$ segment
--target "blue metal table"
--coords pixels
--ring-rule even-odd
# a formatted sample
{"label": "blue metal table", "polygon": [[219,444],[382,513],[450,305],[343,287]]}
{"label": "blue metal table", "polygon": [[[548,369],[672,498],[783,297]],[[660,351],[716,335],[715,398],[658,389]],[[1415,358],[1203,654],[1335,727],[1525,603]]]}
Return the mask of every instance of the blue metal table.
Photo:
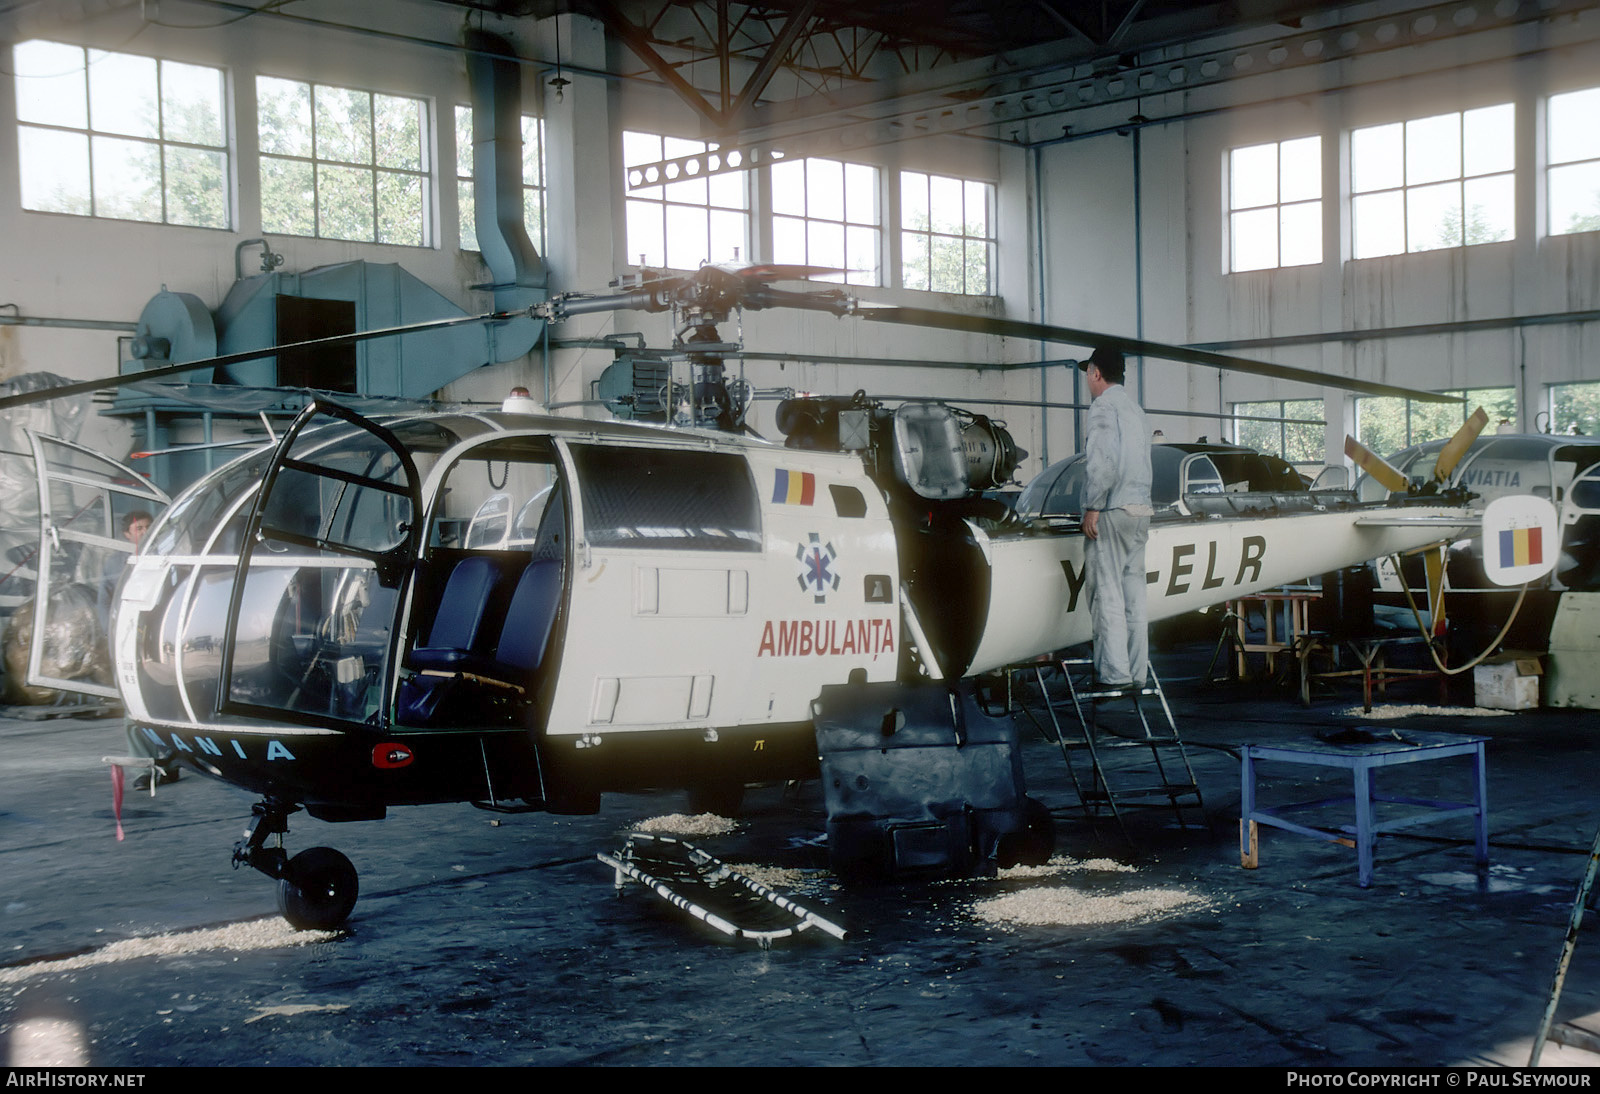
{"label": "blue metal table", "polygon": [[[1254,869],[1257,865],[1257,824],[1264,824],[1357,849],[1359,886],[1370,886],[1375,836],[1468,813],[1475,817],[1475,861],[1481,868],[1488,865],[1488,847],[1484,737],[1421,731],[1400,731],[1391,739],[1339,744],[1315,739],[1277,744],[1245,744],[1241,757],[1241,866]],[[1377,769],[1459,756],[1473,757],[1474,800],[1470,804],[1378,794],[1374,785]],[[1353,773],[1354,794],[1260,809],[1256,801],[1256,763],[1263,760],[1347,769]],[[1286,820],[1284,814],[1352,802],[1355,806],[1356,822],[1332,832]],[[1376,802],[1405,804],[1426,810],[1379,822],[1374,806]]]}

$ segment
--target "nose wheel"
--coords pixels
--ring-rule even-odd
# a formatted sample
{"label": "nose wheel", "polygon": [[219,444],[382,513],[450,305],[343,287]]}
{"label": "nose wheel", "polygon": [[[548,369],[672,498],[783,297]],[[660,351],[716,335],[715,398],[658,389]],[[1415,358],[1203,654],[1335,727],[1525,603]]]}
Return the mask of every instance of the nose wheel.
{"label": "nose wheel", "polygon": [[[281,845],[281,837],[288,831],[287,818],[299,806],[269,799],[253,806],[251,822],[233,852],[234,866],[247,865],[278,880],[277,905],[287,922],[296,929],[332,930],[344,922],[356,903],[359,891],[357,872],[348,858],[336,849],[315,846],[289,858]],[[277,846],[266,846],[268,836],[278,835]]]}
{"label": "nose wheel", "polygon": [[277,905],[288,923],[296,929],[331,930],[344,922],[358,899],[358,877],[354,866],[346,856],[333,848],[315,847],[299,853],[289,860],[277,887]]}

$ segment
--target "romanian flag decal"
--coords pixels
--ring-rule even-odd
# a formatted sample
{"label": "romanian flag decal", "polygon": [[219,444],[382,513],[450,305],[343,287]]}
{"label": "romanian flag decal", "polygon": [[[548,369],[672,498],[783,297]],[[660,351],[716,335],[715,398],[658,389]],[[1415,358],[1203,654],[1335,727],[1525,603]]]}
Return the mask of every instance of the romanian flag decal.
{"label": "romanian flag decal", "polygon": [[1500,554],[1500,563],[1502,567],[1537,565],[1543,563],[1542,550],[1542,530],[1539,526],[1530,528],[1508,529],[1499,532]]}
{"label": "romanian flag decal", "polygon": [[775,504],[813,505],[815,488],[815,474],[807,472],[796,472],[779,469],[775,473],[775,483],[771,501]]}

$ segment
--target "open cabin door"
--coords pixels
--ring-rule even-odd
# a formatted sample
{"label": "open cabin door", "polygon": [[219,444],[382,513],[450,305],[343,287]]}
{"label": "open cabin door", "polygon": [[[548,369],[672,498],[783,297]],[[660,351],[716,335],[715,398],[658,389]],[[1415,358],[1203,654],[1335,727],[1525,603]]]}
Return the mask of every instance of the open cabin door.
{"label": "open cabin door", "polygon": [[[109,653],[110,618],[118,585],[137,544],[129,528],[142,520],[144,531],[171,499],[134,471],[87,448],[26,430],[34,458],[39,489],[40,537],[26,680],[30,686],[54,688],[116,699]],[[132,527],[135,537],[143,530]]]}
{"label": "open cabin door", "polygon": [[301,413],[277,446],[247,525],[231,595],[221,661],[221,711],[333,727],[386,724],[398,635],[397,620],[421,540],[418,474],[411,458],[389,431],[341,406],[316,400]]}

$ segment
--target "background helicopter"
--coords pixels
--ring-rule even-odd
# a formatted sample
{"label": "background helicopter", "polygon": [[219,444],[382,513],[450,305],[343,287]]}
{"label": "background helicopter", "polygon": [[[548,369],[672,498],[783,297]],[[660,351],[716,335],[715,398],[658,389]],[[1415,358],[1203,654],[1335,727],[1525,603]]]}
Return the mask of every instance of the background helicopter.
{"label": "background helicopter", "polygon": [[[116,688],[140,730],[196,768],[263,795],[234,858],[279,879],[279,906],[296,926],[336,926],[353,908],[359,884],[349,860],[327,847],[289,856],[267,842],[300,807],[323,821],[377,819],[391,805],[465,801],[493,810],[592,811],[606,789],[685,786],[712,793],[816,770],[811,704],[824,686],[856,680],[891,688],[992,670],[1090,638],[1082,537],[1070,522],[1027,521],[982,502],[981,488],[1011,478],[1019,454],[1001,424],[930,401],[889,409],[863,395],[786,403],[787,447],[727,433],[510,413],[451,411],[370,419],[327,399],[314,400],[272,449],[248,454],[189,487],[158,519],[122,578],[111,624]],[[840,291],[786,292],[768,283],[808,272],[797,267],[711,267],[689,276],[648,275],[609,294],[556,296],[533,310],[549,320],[606,310],[674,311],[678,348],[695,368],[693,419],[737,427],[741,409],[721,376],[728,351],[716,328],[741,308],[795,307],[870,320],[1058,341],[1383,393],[1424,394],[1088,331],[903,308],[870,308]],[[1151,535],[1152,620],[1302,577],[1459,535],[1473,520],[1458,504],[1360,507],[1352,497],[1297,513],[1172,524]],[[125,471],[109,471],[96,485],[81,454],[45,456],[46,490],[100,491],[71,503],[105,518],[85,545],[115,548],[115,523],[137,500]],[[155,376],[155,371],[56,389],[55,394]],[[0,401],[0,409],[50,396],[32,393]],[[160,372],[219,366],[219,357]]]}

